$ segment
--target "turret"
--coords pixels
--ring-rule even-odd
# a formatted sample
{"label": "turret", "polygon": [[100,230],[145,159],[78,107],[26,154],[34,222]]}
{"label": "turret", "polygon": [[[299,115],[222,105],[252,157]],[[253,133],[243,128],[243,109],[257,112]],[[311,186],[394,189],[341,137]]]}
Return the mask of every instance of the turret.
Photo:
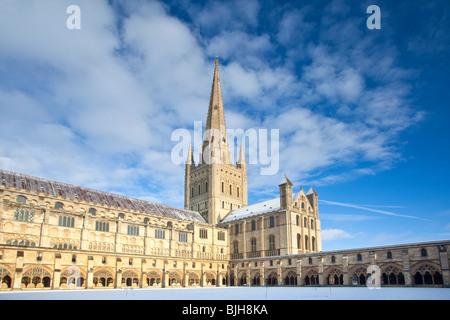
{"label": "turret", "polygon": [[286,175],[285,175],[281,182],[279,183],[280,193],[280,208],[281,210],[286,209],[291,207],[293,199],[292,198],[292,186],[293,186],[292,182],[288,179]]}

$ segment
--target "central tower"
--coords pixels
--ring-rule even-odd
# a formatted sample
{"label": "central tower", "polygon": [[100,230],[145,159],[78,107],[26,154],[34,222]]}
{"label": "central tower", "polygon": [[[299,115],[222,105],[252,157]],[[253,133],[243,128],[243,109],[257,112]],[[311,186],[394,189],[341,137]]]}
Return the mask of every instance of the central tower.
{"label": "central tower", "polygon": [[218,224],[230,211],[247,205],[247,164],[242,143],[237,164],[233,165],[226,131],[224,107],[223,103],[218,64],[216,59],[205,129],[202,146],[199,158],[199,162],[196,166],[193,158],[192,147],[190,145],[185,171],[185,209],[197,211],[211,224]]}

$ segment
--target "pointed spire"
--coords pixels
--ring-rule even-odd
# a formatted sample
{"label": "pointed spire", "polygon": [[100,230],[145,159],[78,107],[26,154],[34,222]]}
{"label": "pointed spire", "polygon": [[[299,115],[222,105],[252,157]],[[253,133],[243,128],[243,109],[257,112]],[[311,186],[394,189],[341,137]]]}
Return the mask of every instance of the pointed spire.
{"label": "pointed spire", "polygon": [[244,164],[246,162],[245,160],[245,156],[244,145],[245,144],[241,143],[239,156],[238,158],[238,162],[236,163],[240,164]]}
{"label": "pointed spire", "polygon": [[[216,60],[213,81],[211,91],[204,137],[202,147],[202,155],[204,163],[231,163],[231,154],[229,151],[227,139],[225,120],[225,116],[220,81],[218,64],[218,60]],[[204,150],[208,147],[208,150]]]}
{"label": "pointed spire", "polygon": [[[218,64],[218,60],[216,60],[213,80],[208,110],[207,120],[205,129],[205,133],[208,130],[219,130],[222,136],[226,138],[226,130],[224,109],[220,81],[219,71]],[[210,141],[210,135],[204,137],[204,141]]]}
{"label": "pointed spire", "polygon": [[192,149],[192,144],[190,143],[188,151],[188,155],[187,157],[186,164],[189,165],[195,164],[194,161]]}
{"label": "pointed spire", "polygon": [[311,186],[309,190],[306,194],[307,195],[313,195],[318,196],[317,192],[314,190],[312,186]]}
{"label": "pointed spire", "polygon": [[287,178],[286,174],[285,173],[284,177],[279,184],[279,186],[286,184],[287,184],[291,186],[293,185],[291,181]]}

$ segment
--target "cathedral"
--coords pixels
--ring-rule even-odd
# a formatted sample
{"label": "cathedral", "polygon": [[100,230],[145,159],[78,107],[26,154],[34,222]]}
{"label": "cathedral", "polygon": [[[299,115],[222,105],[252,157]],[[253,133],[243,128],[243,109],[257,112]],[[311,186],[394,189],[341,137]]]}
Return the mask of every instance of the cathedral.
{"label": "cathedral", "polygon": [[380,286],[450,286],[449,258],[450,240],[323,252],[321,241],[321,227],[318,204],[318,193],[312,188],[293,193],[293,185],[287,176],[280,177],[278,198],[249,205],[247,195],[247,166],[244,149],[241,145],[237,163],[232,163],[227,136],[218,62],[216,61],[203,141],[198,163],[196,165],[191,145],[185,166],[184,209],[169,206],[3,170],[0,171],[0,290],[49,290],[115,288],[159,288],[205,286],[362,286],[374,284]]}

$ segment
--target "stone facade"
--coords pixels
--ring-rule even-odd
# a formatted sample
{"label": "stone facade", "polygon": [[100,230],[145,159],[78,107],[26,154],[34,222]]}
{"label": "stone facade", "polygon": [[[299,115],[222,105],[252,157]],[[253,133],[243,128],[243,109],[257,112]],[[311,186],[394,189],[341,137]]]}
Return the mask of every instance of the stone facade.
{"label": "stone facade", "polygon": [[69,288],[90,289],[101,288],[148,287],[268,285],[326,286],[330,285],[357,286],[372,284],[386,286],[450,286],[449,257],[450,241],[429,242],[381,247],[322,252],[318,195],[312,187],[306,193],[301,186],[300,191],[294,194],[292,182],[285,176],[278,186],[280,197],[252,205],[247,205],[247,166],[242,146],[236,165],[231,162],[225,127],[225,118],[218,66],[216,62],[203,144],[200,156],[202,163],[195,164],[191,149],[186,163],[185,186],[185,209],[180,209],[12,172],[0,170],[0,290],[65,289]]}

